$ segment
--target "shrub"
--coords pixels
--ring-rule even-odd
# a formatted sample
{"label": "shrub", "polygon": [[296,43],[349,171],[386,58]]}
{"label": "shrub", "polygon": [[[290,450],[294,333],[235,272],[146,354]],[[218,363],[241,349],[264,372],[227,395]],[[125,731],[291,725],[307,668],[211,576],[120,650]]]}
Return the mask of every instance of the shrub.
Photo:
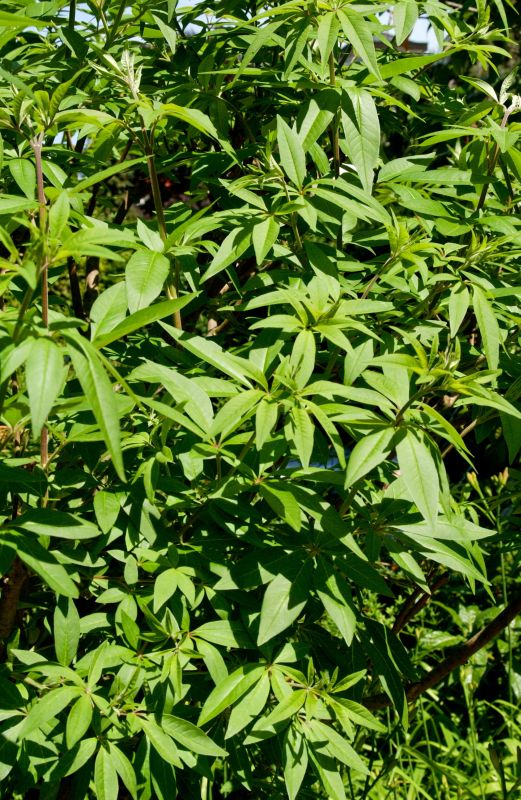
{"label": "shrub", "polygon": [[[377,15],[390,5],[315,2],[195,3],[11,3],[1,12],[2,190],[0,197],[1,499],[1,784],[4,798],[180,798],[414,797],[512,797],[519,782],[514,747],[521,670],[513,656],[520,597],[516,592],[521,432],[519,345],[520,170],[517,78],[508,65],[507,7],[499,1],[454,9],[455,3],[399,1],[391,22]],[[428,13],[441,52],[410,53],[409,35],[422,12]],[[503,741],[485,750],[499,727]]]}

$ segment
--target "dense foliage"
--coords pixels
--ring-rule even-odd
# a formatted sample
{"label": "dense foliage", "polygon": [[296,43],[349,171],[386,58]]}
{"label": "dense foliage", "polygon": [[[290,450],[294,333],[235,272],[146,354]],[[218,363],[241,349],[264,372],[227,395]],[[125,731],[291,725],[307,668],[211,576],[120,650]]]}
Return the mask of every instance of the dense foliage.
{"label": "dense foliage", "polygon": [[[0,448],[0,567],[0,783],[2,797],[54,799],[292,798],[515,798],[521,785],[518,640],[521,411],[520,262],[521,104],[508,33],[517,16],[506,0],[466,3],[402,0],[395,5],[330,0],[195,3],[107,0],[88,2],[5,0],[0,15]],[[418,53],[408,39],[420,13],[428,15],[441,52]]]}

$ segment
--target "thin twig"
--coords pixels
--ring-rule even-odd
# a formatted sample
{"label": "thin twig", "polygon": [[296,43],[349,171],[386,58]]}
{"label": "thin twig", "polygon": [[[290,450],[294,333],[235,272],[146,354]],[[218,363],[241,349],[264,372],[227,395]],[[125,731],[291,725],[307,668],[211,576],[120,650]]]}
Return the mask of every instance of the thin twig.
{"label": "thin twig", "polygon": [[[408,702],[413,702],[421,695],[442,681],[452,672],[465,663],[476,653],[484,648],[508,626],[521,612],[521,593],[515,595],[508,605],[487,625],[464,644],[453,651],[447,658],[431,671],[421,680],[406,687],[405,692]],[[363,702],[366,707],[372,709],[381,709],[393,705],[391,700],[385,693],[376,696],[366,698]]]}

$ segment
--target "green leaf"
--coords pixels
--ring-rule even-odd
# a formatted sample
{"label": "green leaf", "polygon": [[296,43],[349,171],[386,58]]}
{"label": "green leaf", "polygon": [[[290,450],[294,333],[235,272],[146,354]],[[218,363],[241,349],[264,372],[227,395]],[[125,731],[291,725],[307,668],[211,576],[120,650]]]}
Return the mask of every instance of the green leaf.
{"label": "green leaf", "polygon": [[257,265],[261,265],[272,248],[278,237],[280,229],[280,225],[274,217],[269,216],[253,227],[252,238],[256,259]]}
{"label": "green leaf", "polygon": [[96,520],[102,532],[106,534],[110,532],[120,512],[120,503],[117,496],[107,491],[98,491],[94,496],[94,511],[96,516]]}
{"label": "green leaf", "polygon": [[247,664],[238,668],[223,681],[218,684],[209,695],[206,700],[201,711],[198,721],[198,725],[203,725],[217,716],[224,710],[241,698],[250,688],[260,680],[265,671],[265,666],[260,664]]}
{"label": "green leaf", "polygon": [[326,65],[331,54],[337,42],[340,26],[336,12],[332,11],[324,14],[320,16],[317,34],[317,42],[321,56],[323,70]]}
{"label": "green leaf", "polygon": [[418,19],[418,5],[416,0],[401,0],[393,7],[392,18],[392,22],[395,29],[396,42],[399,46],[405,41],[412,31]]}
{"label": "green leaf", "polygon": [[59,599],[54,612],[54,643],[57,660],[61,664],[68,666],[76,656],[80,637],[80,618],[74,602],[71,598],[63,597]]}
{"label": "green leaf", "polygon": [[68,749],[72,749],[76,744],[82,740],[90,726],[93,714],[93,705],[89,696],[84,692],[72,706],[70,710],[66,725],[66,743]]}
{"label": "green leaf", "polygon": [[37,729],[41,729],[46,723],[53,719],[80,694],[81,690],[77,687],[69,686],[63,686],[52,690],[38,699],[35,705],[33,705],[18,732],[18,738],[22,740],[24,739]]}
{"label": "green leaf", "polygon": [[501,337],[497,318],[491,306],[484,293],[478,286],[473,286],[473,306],[476,318],[483,343],[483,347],[489,368],[493,370],[498,369],[499,359],[499,352]]}
{"label": "green leaf", "polygon": [[338,770],[338,765],[336,760],[324,753],[319,748],[315,749],[312,744],[313,740],[313,734],[311,733],[310,737],[306,736],[309,742],[308,750],[309,756],[316,770],[320,780],[323,785],[329,800],[346,800],[346,798],[342,776]]}
{"label": "green leaf", "polygon": [[177,47],[177,35],[175,30],[169,26],[164,23],[157,15],[153,15],[154,20],[163,35],[164,38],[167,43],[172,55],[175,55]]}
{"label": "green leaf", "polygon": [[208,116],[203,112],[197,109],[184,107],[171,103],[166,103],[161,106],[161,114],[165,116],[173,116],[198,130],[203,133],[207,134],[216,139],[220,140],[217,130]]}
{"label": "green leaf", "polygon": [[160,294],[170,271],[170,263],[167,257],[160,253],[143,249],[135,252],[127,263],[125,271],[125,281],[127,289],[128,308],[131,314],[148,307]]}
{"label": "green leaf", "polygon": [[94,766],[94,782],[96,797],[97,800],[118,800],[119,793],[118,776],[108,751],[102,746],[98,751]]}
{"label": "green leaf", "polygon": [[312,97],[302,113],[298,119],[298,134],[305,152],[309,152],[310,148],[314,145],[330,124],[338,109],[340,101],[340,93],[334,89],[323,89]]}
{"label": "green leaf", "polygon": [[52,238],[59,239],[65,230],[70,214],[70,203],[67,191],[61,191],[50,209],[48,218],[49,220],[49,233]]}
{"label": "green leaf", "polygon": [[0,11],[0,28],[8,28],[45,27],[45,23],[32,17],[12,13],[4,11]]}
{"label": "green leaf", "polygon": [[150,782],[155,794],[153,797],[157,796],[157,800],[169,800],[177,794],[176,772],[173,766],[161,758],[153,748],[149,753],[150,773]]}
{"label": "green leaf", "polygon": [[308,755],[304,737],[300,731],[294,726],[290,726],[287,730],[284,737],[283,750],[284,778],[289,800],[295,800],[298,794],[307,771],[308,763]]}
{"label": "green leaf", "polygon": [[398,443],[396,449],[401,476],[413,501],[422,515],[431,525],[435,526],[438,513],[439,493],[439,480],[437,467],[429,448],[412,431],[408,430],[405,436]]}
{"label": "green leaf", "polygon": [[24,199],[18,196],[0,195],[0,216],[5,215],[11,215],[22,211],[35,209],[37,207],[37,203],[33,200]]}
{"label": "green leaf", "polygon": [[326,725],[318,719],[314,719],[309,722],[308,736],[314,742],[314,747],[327,753],[350,768],[363,774],[368,775],[369,771],[360,757],[350,744],[341,736],[337,732],[332,726]]}
{"label": "green leaf", "polygon": [[304,149],[297,133],[289,127],[282,117],[277,116],[277,139],[281,164],[290,181],[301,189],[306,176],[306,158]]}
{"label": "green leaf", "polygon": [[354,50],[369,70],[377,79],[382,80],[377,61],[375,47],[372,33],[370,27],[360,12],[345,7],[337,11],[338,16],[345,35],[348,41],[352,46]]}
{"label": "green leaf", "polygon": [[467,313],[470,301],[470,296],[467,288],[464,284],[460,284],[455,290],[451,291],[449,299],[449,312],[450,334],[453,339],[456,336]]}
{"label": "green leaf", "polygon": [[279,574],[269,583],[264,595],[261,607],[259,629],[257,640],[259,646],[264,644],[285,630],[298,619],[306,605],[309,598],[309,581],[311,569],[310,562],[306,561],[298,568],[291,572],[288,576],[284,574]]}
{"label": "green leaf", "polygon": [[99,536],[99,531],[96,525],[66,512],[58,511],[48,508],[28,510],[13,522],[13,526],[40,536],[48,536],[71,540],[92,539]]}
{"label": "green leaf", "polygon": [[307,411],[295,405],[290,411],[291,427],[291,434],[298,457],[303,467],[308,467],[312,456],[314,441],[314,425],[310,416]]}
{"label": "green leaf", "polygon": [[121,779],[126,788],[134,800],[137,800],[138,794],[136,776],[133,766],[122,750],[113,743],[109,741],[109,751],[113,766]]}
{"label": "green leaf", "polygon": [[18,554],[22,561],[39,576],[54,591],[58,594],[68,597],[78,597],[79,593],[75,584],[52,552],[47,550],[35,540],[31,541],[26,535],[17,540],[18,550]]}
{"label": "green leaf", "polygon": [[318,558],[315,573],[315,586],[319,597],[325,609],[335,624],[349,647],[351,646],[356,629],[357,619],[355,610],[347,584],[323,558]]}
{"label": "green leaf", "polygon": [[33,435],[35,439],[39,436],[56,399],[62,388],[64,373],[62,352],[59,347],[49,338],[43,337],[36,340],[31,346],[26,362],[26,378],[31,416]]}
{"label": "green leaf", "polygon": [[257,381],[263,388],[267,389],[267,382],[262,372],[250,361],[227,352],[217,343],[199,336],[191,335],[178,330],[172,326],[162,323],[162,327],[172,336],[177,343],[201,360],[228,375],[249,388],[252,388],[250,380]]}
{"label": "green leaf", "polygon": [[222,646],[234,648],[238,647],[247,648],[251,647],[251,639],[243,625],[239,622],[224,619],[211,621],[202,624],[192,631],[192,635]]}
{"label": "green leaf", "polygon": [[91,324],[91,338],[94,340],[112,330],[125,319],[127,313],[128,303],[126,282],[120,281],[111,286],[100,294],[96,299],[92,306],[90,313]]}
{"label": "green leaf", "polygon": [[181,744],[185,748],[191,752],[203,755],[218,757],[224,757],[228,754],[225,750],[213,742],[201,729],[189,722],[181,718],[168,714],[161,717],[161,726],[166,733]]}
{"label": "green leaf", "polygon": [[340,721],[342,716],[346,714],[353,723],[360,726],[383,733],[387,730],[384,725],[378,720],[362,705],[354,701],[337,697],[333,698],[329,697],[328,701],[331,705]]}
{"label": "green leaf", "polygon": [[[130,169],[146,162],[146,157],[143,156],[138,158],[127,160],[121,163],[117,163],[110,167],[104,169],[80,181],[68,189],[71,194],[77,194],[85,190],[98,183],[100,183],[115,175],[125,172]],[[82,109],[82,113],[86,110]]]}
{"label": "green leaf", "polygon": [[161,302],[140,310],[130,315],[106,332],[96,332],[93,338],[93,344],[99,349],[108,345],[146,326],[173,314],[176,311],[180,310],[188,304],[195,296],[193,293],[182,297]]}
{"label": "green leaf", "polygon": [[225,735],[225,739],[231,738],[248,726],[262,712],[266,705],[270,692],[270,682],[268,674],[265,672],[255,686],[249,690],[247,694],[233,708],[230,715],[227,728]]}
{"label": "green leaf", "polygon": [[247,50],[243,55],[239,68],[236,74],[235,80],[237,80],[245,71],[255,56],[264,46],[270,42],[272,36],[285,20],[279,20],[262,26],[257,30],[252,38]]}
{"label": "green leaf", "polygon": [[210,265],[201,278],[202,283],[218,274],[238,260],[250,245],[252,238],[252,225],[249,223],[244,226],[233,229],[225,238],[222,242]]}
{"label": "green leaf", "polygon": [[281,722],[285,721],[297,714],[304,704],[306,700],[307,692],[305,689],[298,689],[293,691],[272,710],[266,717],[258,722],[266,727],[274,726]]}
{"label": "green leaf", "polygon": [[290,490],[281,482],[275,484],[272,480],[269,484],[265,482],[259,485],[259,492],[276,514],[296,531],[300,531],[302,523],[302,518],[300,508],[298,502]]}
{"label": "green leaf", "polygon": [[255,445],[257,450],[261,450],[266,441],[268,441],[277,422],[278,416],[278,404],[264,399],[256,406],[255,429]]}
{"label": "green leaf", "polygon": [[342,93],[342,119],[346,142],[346,148],[349,157],[356,169],[364,190],[371,194],[374,177],[374,171],[379,160],[380,142],[380,126],[375,102],[372,96],[366,90],[354,88]]}
{"label": "green leaf", "polygon": [[299,390],[303,389],[309,382],[315,367],[316,349],[315,338],[312,331],[306,329],[300,331],[295,339],[290,359],[290,366],[293,372],[293,377]]}
{"label": "green leaf", "polygon": [[73,339],[70,354],[75,371],[88,403],[97,422],[111,458],[116,472],[121,479],[125,480],[123,461],[121,447],[121,436],[119,420],[119,414],[112,386],[96,352],[85,339],[80,343],[77,339]]}
{"label": "green leaf", "polygon": [[152,720],[139,718],[138,723],[158,755],[168,763],[178,767],[182,767],[179,757],[178,750],[172,738],[156,723]]}
{"label": "green leaf", "polygon": [[394,428],[385,428],[382,430],[368,435],[363,438],[355,445],[348,461],[345,484],[346,488],[353,485],[365,475],[385,460],[392,448],[395,435],[396,432]]}
{"label": "green leaf", "polygon": [[9,161],[9,170],[14,180],[29,200],[34,200],[36,191],[36,171],[33,163],[27,159],[21,158],[14,158]]}

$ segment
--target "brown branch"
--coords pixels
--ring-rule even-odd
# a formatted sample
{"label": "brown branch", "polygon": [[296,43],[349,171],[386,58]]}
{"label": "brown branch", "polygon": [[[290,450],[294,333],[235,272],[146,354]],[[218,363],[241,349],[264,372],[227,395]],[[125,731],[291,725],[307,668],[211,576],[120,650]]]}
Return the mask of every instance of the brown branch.
{"label": "brown branch", "polygon": [[74,314],[78,319],[84,319],[85,317],[78,273],[77,263],[73,257],[67,257],[67,264],[72,302]]}
{"label": "brown branch", "polygon": [[3,578],[2,593],[0,600],[0,641],[0,658],[3,658],[5,654],[5,642],[9,637],[15,624],[20,595],[27,576],[27,572],[21,560],[16,557],[10,570],[7,575]]}
{"label": "brown branch", "polygon": [[[453,651],[447,658],[431,671],[421,680],[412,684],[405,688],[405,692],[408,702],[413,702],[421,695],[445,679],[449,674],[469,660],[473,655],[485,647],[509,625],[521,612],[521,592],[516,594],[507,606],[487,625],[464,644]],[[393,705],[390,699],[385,693],[376,696],[366,698],[363,703],[368,709],[381,709]]]}
{"label": "brown branch", "polygon": [[393,634],[398,634],[410,621],[416,615],[423,609],[432,598],[432,596],[435,592],[449,581],[450,575],[442,575],[430,588],[430,593],[424,591],[420,589],[416,589],[405,602],[394,623],[392,630]]}

